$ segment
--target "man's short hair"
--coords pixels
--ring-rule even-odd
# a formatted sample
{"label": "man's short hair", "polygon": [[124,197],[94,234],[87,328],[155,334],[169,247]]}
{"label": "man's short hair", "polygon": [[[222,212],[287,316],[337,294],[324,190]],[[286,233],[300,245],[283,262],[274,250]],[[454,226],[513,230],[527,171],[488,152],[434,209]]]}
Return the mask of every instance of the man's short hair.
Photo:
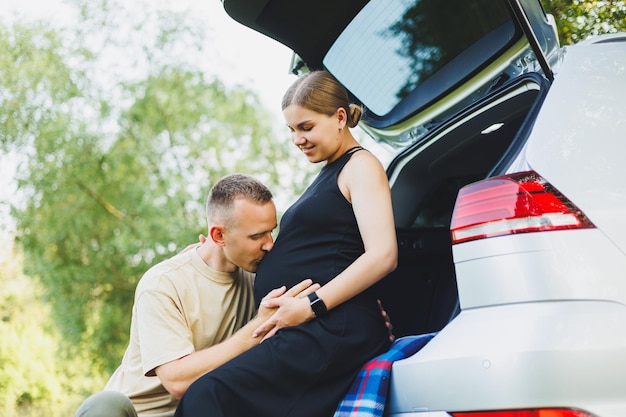
{"label": "man's short hair", "polygon": [[264,204],[270,202],[273,198],[273,193],[261,182],[248,174],[235,173],[223,177],[215,183],[210,192],[206,204],[206,213],[210,223],[214,223],[218,222],[227,225],[231,222],[234,202],[237,198],[242,198],[250,200],[259,204]]}

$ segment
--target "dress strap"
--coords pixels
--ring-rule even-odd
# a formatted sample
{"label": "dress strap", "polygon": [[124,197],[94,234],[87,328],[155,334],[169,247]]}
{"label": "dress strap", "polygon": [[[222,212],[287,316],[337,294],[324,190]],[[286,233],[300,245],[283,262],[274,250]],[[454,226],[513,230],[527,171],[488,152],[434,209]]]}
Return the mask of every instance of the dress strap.
{"label": "dress strap", "polygon": [[356,146],[349,149],[344,153],[347,154],[352,154],[360,150],[361,150],[365,149],[361,146]]}
{"label": "dress strap", "polygon": [[322,168],[321,172],[325,172],[333,167],[340,167],[339,170],[341,170],[346,163],[350,160],[352,154],[360,150],[366,150],[361,146],[356,146],[349,149],[333,162],[325,164]]}

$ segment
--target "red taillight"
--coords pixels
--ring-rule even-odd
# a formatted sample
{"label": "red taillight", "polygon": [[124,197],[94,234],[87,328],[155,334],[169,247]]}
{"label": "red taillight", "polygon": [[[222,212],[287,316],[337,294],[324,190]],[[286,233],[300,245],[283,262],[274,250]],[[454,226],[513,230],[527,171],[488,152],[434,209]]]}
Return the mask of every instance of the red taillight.
{"label": "red taillight", "polygon": [[593,417],[593,415],[583,411],[568,409],[537,409],[535,410],[520,410],[498,411],[467,412],[458,412],[460,413],[453,412],[449,413],[454,417]]}
{"label": "red taillight", "polygon": [[491,178],[465,186],[459,191],[451,222],[452,242],[456,243],[496,236],[528,232],[586,228],[595,227],[579,209],[535,172],[530,171],[510,175]]}

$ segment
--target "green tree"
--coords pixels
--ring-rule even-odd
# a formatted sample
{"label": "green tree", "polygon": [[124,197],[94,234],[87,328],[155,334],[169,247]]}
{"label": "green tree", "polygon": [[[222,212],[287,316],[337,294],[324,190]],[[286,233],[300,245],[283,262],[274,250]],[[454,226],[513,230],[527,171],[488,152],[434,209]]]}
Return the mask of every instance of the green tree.
{"label": "green tree", "polygon": [[90,364],[85,355],[75,357],[60,364],[57,357],[60,335],[50,319],[50,307],[40,301],[43,290],[43,286],[22,274],[23,257],[15,251],[7,235],[0,243],[0,345],[0,416],[9,417],[69,415],[74,411],[66,407],[68,400],[75,403],[80,400],[79,391],[99,389],[104,379],[91,375],[86,379],[86,373],[90,368]]}
{"label": "green tree", "polygon": [[596,35],[626,31],[626,0],[542,0],[545,10],[554,16],[559,30],[559,38],[562,45],[572,44]]}
{"label": "green tree", "polygon": [[62,333],[68,358],[86,351],[99,372],[109,373],[119,363],[127,338],[134,288],[141,275],[153,264],[180,251],[205,231],[204,199],[212,183],[221,176],[236,171],[254,174],[276,190],[292,195],[307,182],[307,170],[300,169],[302,158],[295,158],[288,138],[277,142],[269,113],[262,108],[256,95],[242,86],[228,87],[218,80],[208,77],[196,63],[175,52],[184,50],[203,55],[201,31],[181,24],[179,15],[145,11],[139,16],[114,2],[104,2],[104,11],[90,2],[77,2],[82,20],[76,28],[53,29],[44,25],[2,27],[0,34],[2,73],[0,80],[0,119],[6,127],[1,134],[3,150],[18,150],[21,158],[17,176],[20,201],[13,209],[19,240],[26,257],[25,272],[41,281],[55,321]]}
{"label": "green tree", "polygon": [[62,48],[62,39],[58,32],[47,28],[41,23],[26,25],[17,23],[12,28],[0,23],[0,126],[0,150],[6,152],[9,148],[26,150],[36,138],[39,132],[63,124],[63,111],[53,104],[68,102],[79,94],[78,88],[72,79],[74,71],[64,62],[59,53]]}

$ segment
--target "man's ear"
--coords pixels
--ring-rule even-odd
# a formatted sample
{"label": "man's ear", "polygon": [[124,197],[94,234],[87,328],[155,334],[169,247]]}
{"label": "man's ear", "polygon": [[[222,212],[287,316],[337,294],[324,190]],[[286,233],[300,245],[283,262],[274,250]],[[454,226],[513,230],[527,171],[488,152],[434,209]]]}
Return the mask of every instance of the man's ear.
{"label": "man's ear", "polygon": [[222,226],[217,225],[219,226],[211,226],[209,230],[209,238],[218,245],[220,246],[224,246],[225,244],[225,228]]}

